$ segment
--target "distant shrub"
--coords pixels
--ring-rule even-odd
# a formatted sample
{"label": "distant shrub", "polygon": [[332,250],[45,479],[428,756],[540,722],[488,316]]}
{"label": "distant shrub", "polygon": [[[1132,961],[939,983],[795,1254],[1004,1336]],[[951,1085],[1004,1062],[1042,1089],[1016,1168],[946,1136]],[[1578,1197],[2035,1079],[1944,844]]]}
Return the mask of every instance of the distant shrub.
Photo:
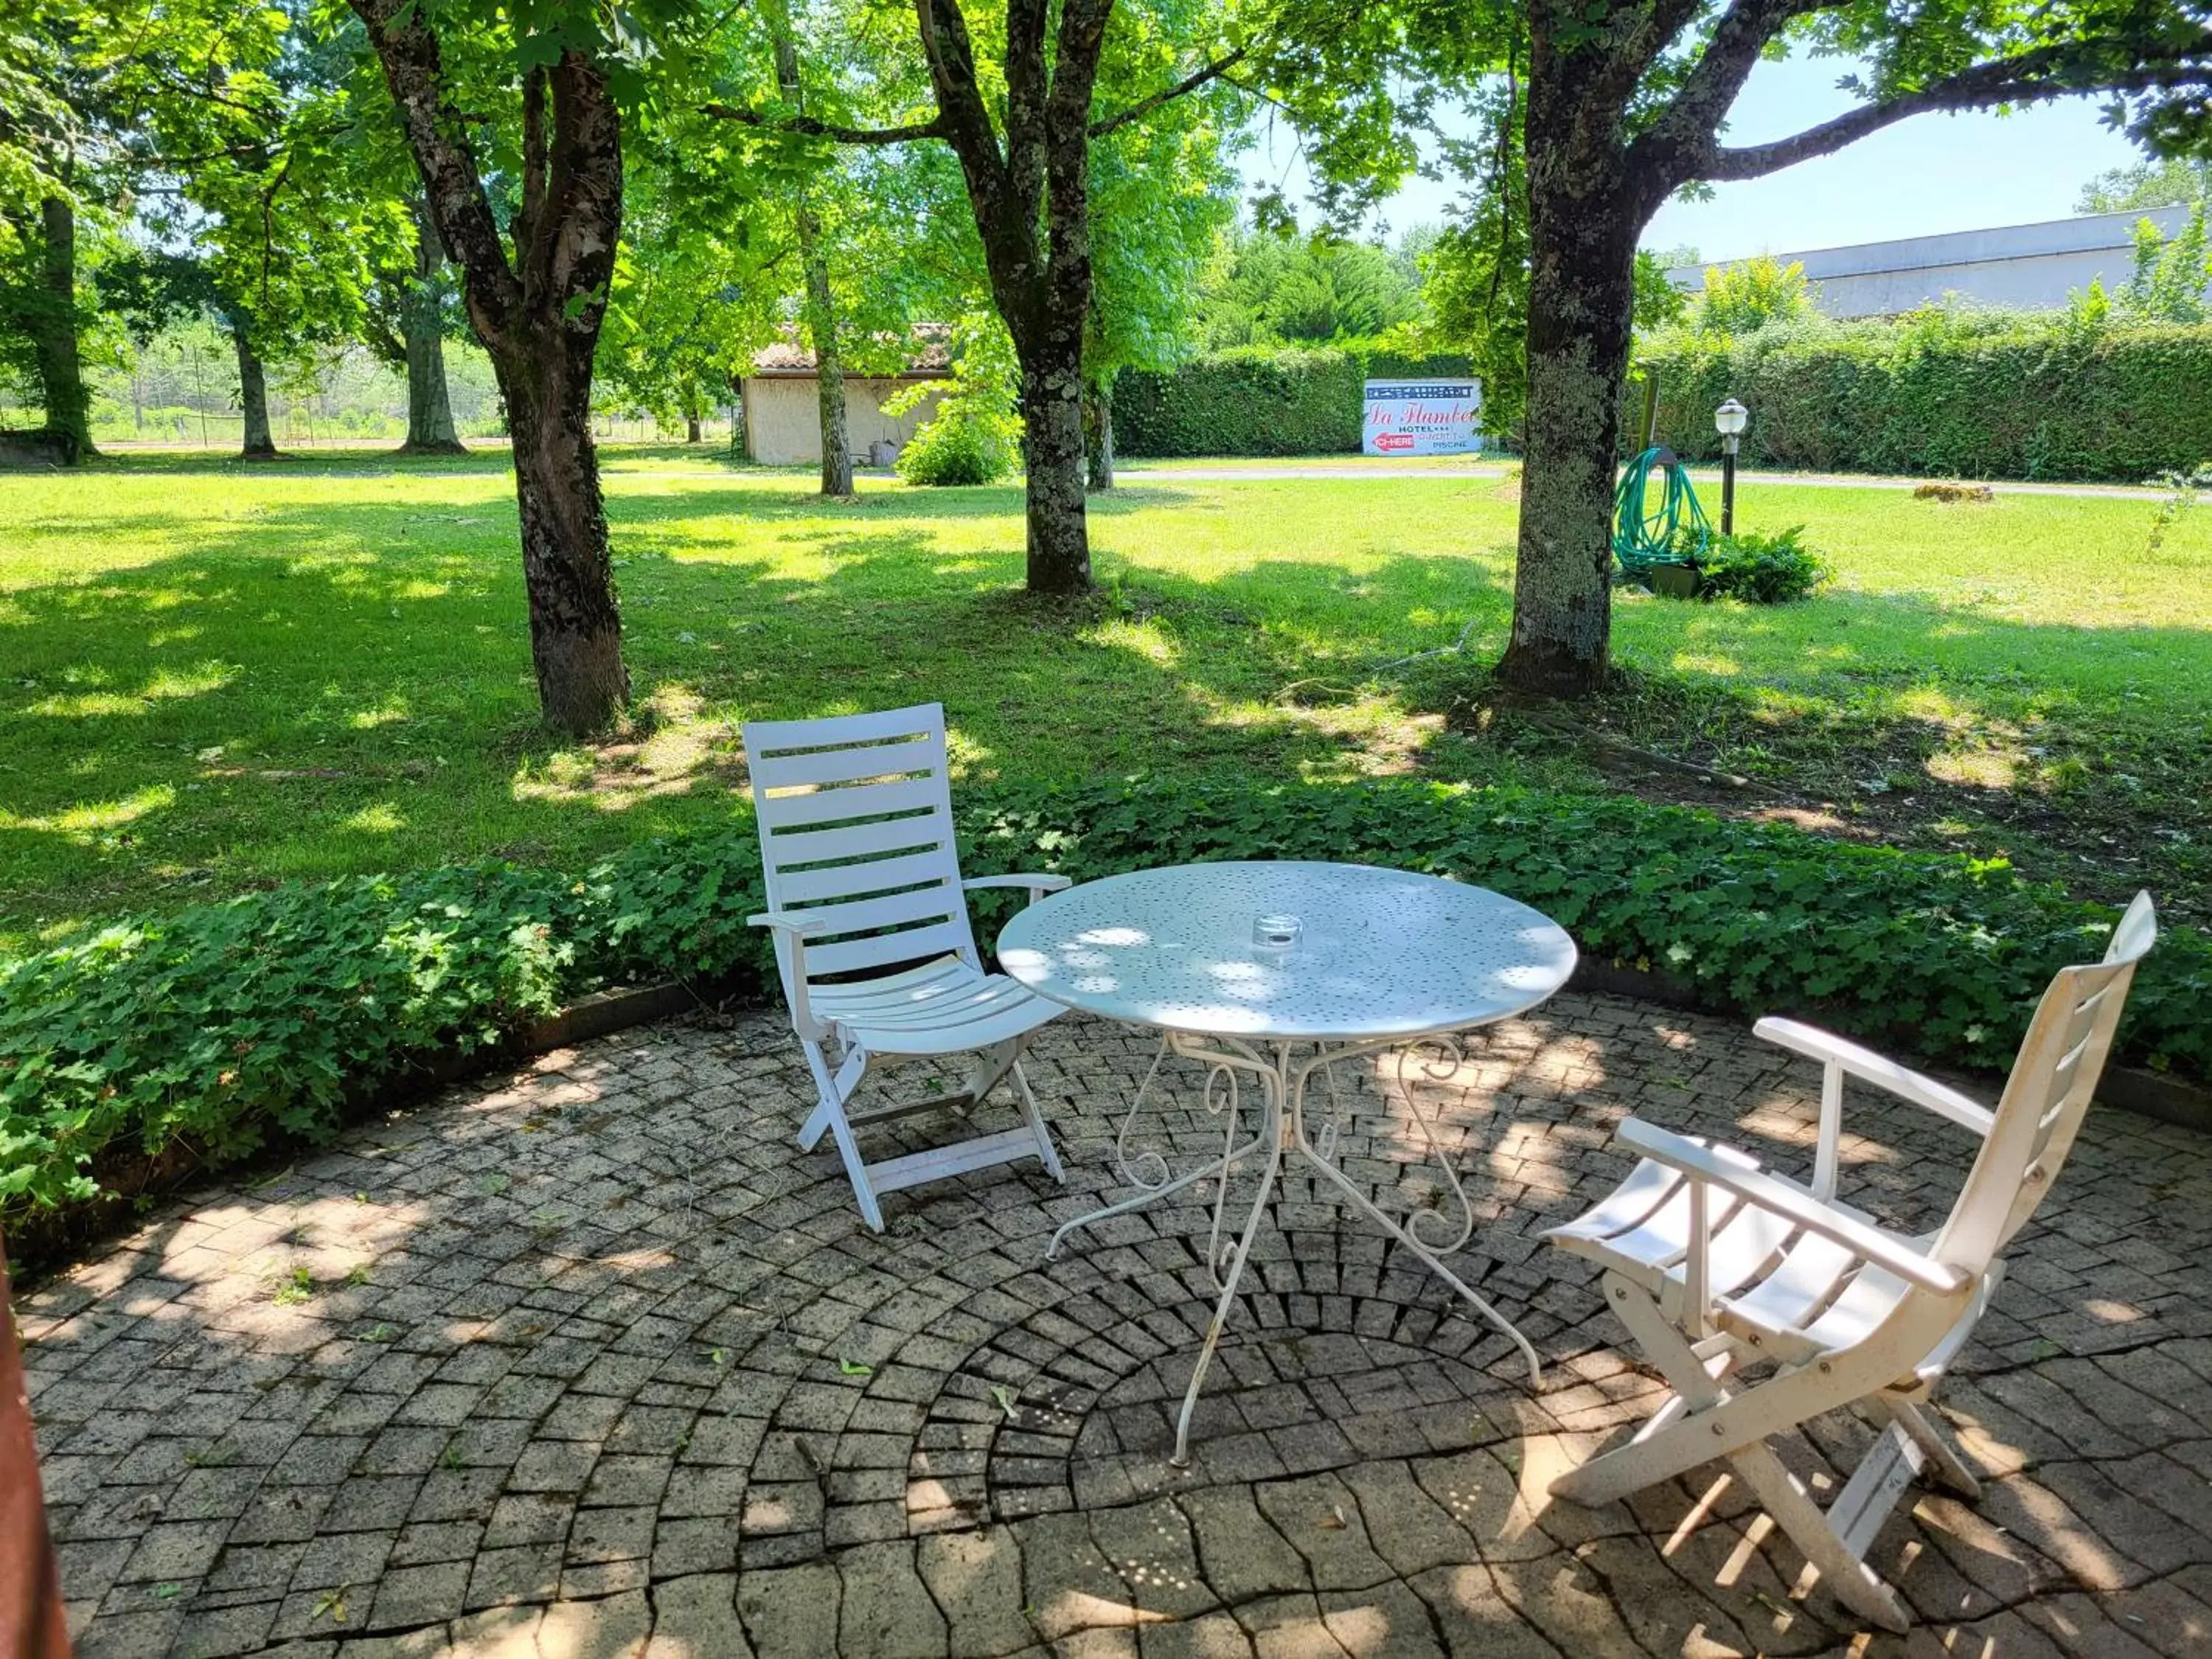
{"label": "distant shrub", "polygon": [[1923,483],[1912,491],[1915,499],[1955,504],[1987,504],[1995,501],[1995,491],[1986,484],[1974,485],[1947,481]]}
{"label": "distant shrub", "polygon": [[945,412],[925,422],[900,452],[896,464],[898,475],[908,483],[928,486],[980,485],[997,482],[1012,469],[1011,448],[987,422],[958,412]]}
{"label": "distant shrub", "polygon": [[936,409],[900,453],[896,470],[909,483],[933,486],[975,485],[994,483],[1012,470],[1020,423],[1015,414],[1018,370],[1009,337],[996,317],[973,313],[954,322],[951,343],[951,365],[948,379],[914,383],[884,402],[884,412],[895,417],[909,412],[932,396],[938,399]]}
{"label": "distant shrub", "polygon": [[1770,534],[1746,532],[1731,536],[1713,536],[1699,563],[1701,598],[1731,597],[1753,604],[1774,605],[1804,599],[1829,580],[1831,574],[1823,559],[1802,544],[1803,526]]}
{"label": "distant shrub", "polygon": [[1784,266],[1770,256],[1761,255],[1730,266],[1710,266],[1705,272],[1703,292],[1689,308],[1689,325],[1703,333],[1739,335],[1774,324],[1799,319],[1811,313],[1812,304],[1802,262]]}

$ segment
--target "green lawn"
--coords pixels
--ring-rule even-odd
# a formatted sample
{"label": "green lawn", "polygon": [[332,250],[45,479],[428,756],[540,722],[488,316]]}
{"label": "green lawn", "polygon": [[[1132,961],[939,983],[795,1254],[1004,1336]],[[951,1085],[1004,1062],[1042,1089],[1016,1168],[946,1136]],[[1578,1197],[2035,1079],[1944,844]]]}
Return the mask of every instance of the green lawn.
{"label": "green lawn", "polygon": [[[1022,596],[1017,490],[918,491],[870,478],[857,505],[823,506],[808,480],[663,448],[611,452],[607,480],[641,713],[634,729],[591,748],[551,744],[536,729],[508,476],[498,460],[401,465],[380,453],[250,468],[184,455],[140,456],[70,477],[0,477],[0,944],[132,906],[173,903],[270,879],[501,854],[562,863],[672,826],[723,819],[738,787],[738,721],[940,698],[970,774],[1066,775],[1232,764],[1269,777],[1410,769],[1623,789],[1786,816],[1835,832],[1997,852],[2100,896],[2148,881],[2177,915],[2212,913],[2206,781],[2212,774],[2212,514],[2187,516],[2151,555],[2148,502],[2012,495],[1982,507],[1923,504],[1895,490],[1761,486],[1740,500],[1746,525],[1803,523],[1840,578],[1817,602],[1771,611],[1625,598],[1616,633],[1627,682],[1591,719],[1641,747],[1748,775],[1749,788],[1711,787],[1491,702],[1472,668],[1501,647],[1509,611],[1514,486],[1494,479],[1148,480],[1097,507],[1100,599],[1068,608]],[[1377,673],[1389,659],[1449,642],[1471,618],[1470,657]]]}

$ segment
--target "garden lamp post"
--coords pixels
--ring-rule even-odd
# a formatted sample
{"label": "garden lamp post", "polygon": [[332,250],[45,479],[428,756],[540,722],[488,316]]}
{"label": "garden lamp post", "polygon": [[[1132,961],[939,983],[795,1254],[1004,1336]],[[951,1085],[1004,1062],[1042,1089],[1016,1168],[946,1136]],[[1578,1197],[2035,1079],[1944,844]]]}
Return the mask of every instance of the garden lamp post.
{"label": "garden lamp post", "polygon": [[1732,535],[1736,456],[1740,437],[1747,424],[1749,410],[1731,396],[1716,409],[1713,420],[1723,443],[1723,492],[1720,530],[1723,536]]}

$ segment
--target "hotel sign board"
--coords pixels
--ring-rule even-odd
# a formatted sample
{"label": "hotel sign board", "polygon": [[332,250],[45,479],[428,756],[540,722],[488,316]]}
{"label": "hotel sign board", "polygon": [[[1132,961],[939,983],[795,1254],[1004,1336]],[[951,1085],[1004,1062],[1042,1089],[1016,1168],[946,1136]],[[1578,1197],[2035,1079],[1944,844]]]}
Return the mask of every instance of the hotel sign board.
{"label": "hotel sign board", "polygon": [[1363,453],[1372,456],[1480,453],[1483,447],[1480,431],[1481,388],[1480,380],[1467,379],[1400,379],[1365,380]]}

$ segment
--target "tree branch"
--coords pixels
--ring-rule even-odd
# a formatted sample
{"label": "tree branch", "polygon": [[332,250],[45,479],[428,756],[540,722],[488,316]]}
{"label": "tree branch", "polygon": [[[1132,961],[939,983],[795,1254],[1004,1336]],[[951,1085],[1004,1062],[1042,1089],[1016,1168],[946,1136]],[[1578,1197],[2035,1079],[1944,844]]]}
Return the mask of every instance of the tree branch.
{"label": "tree branch", "polygon": [[854,145],[881,146],[948,137],[945,118],[941,114],[926,122],[887,128],[860,128],[824,122],[805,114],[778,118],[716,102],[700,106],[699,112],[711,118],[732,121],[762,130],[821,138]]}
{"label": "tree branch", "polygon": [[620,116],[602,70],[594,62],[571,46],[544,72],[550,122],[544,141],[542,195],[529,228],[529,243],[517,253],[526,304],[556,301],[562,307],[564,326],[596,331],[608,297],[621,219]]}
{"label": "tree branch", "polygon": [[1631,144],[1632,164],[1653,179],[1661,195],[1678,186],[1682,167],[1704,148],[1710,148],[1718,130],[1768,43],[1793,19],[1826,8],[1832,0],[1735,0],[1718,20],[1699,58],[1657,119]]}
{"label": "tree branch", "polygon": [[[1609,52],[1610,64],[1593,85],[1592,98],[1605,103],[1625,106],[1638,83],[1673,38],[1704,9],[1698,0],[1657,0],[1638,14],[1634,9],[1624,9]],[[1767,4],[1771,0],[1736,0],[1727,16]]]}
{"label": "tree branch", "polygon": [[1723,148],[1712,142],[1686,176],[1719,183],[1759,177],[1834,151],[1883,128],[1917,114],[1985,108],[2002,104],[2038,102],[2067,95],[2145,91],[2212,82],[2212,36],[2203,36],[2182,52],[2117,73],[2101,72],[2099,64],[2111,61],[2100,49],[2125,50],[2119,42],[2109,41],[2050,47],[1978,65],[1925,88],[1861,106],[1787,138],[1754,146]]}
{"label": "tree branch", "polygon": [[1091,123],[1087,130],[1091,137],[1103,137],[1138,120],[1162,106],[1222,77],[1248,57],[1248,49],[1241,47],[1208,64],[1182,80],[1152,94],[1114,115]]}
{"label": "tree branch", "polygon": [[[1048,67],[1048,0],[1006,0],[1004,69],[1004,150],[1013,195],[1018,203],[1041,203],[1044,189],[1044,163],[1048,140],[1047,101],[1057,93],[1057,80],[1066,76],[1067,67],[1063,62],[1055,72]],[[1079,125],[1088,118],[1087,103],[1075,116]]]}
{"label": "tree branch", "polygon": [[520,293],[459,116],[447,102],[441,49],[414,0],[349,0],[362,21],[383,70],[424,185],[430,211],[445,249],[466,276],[471,299],[494,314],[478,314],[488,331],[503,331]]}
{"label": "tree branch", "polygon": [[548,164],[545,123],[549,76],[544,65],[536,64],[526,71],[522,88],[523,201],[513,230],[519,266],[526,264],[544,214]]}

